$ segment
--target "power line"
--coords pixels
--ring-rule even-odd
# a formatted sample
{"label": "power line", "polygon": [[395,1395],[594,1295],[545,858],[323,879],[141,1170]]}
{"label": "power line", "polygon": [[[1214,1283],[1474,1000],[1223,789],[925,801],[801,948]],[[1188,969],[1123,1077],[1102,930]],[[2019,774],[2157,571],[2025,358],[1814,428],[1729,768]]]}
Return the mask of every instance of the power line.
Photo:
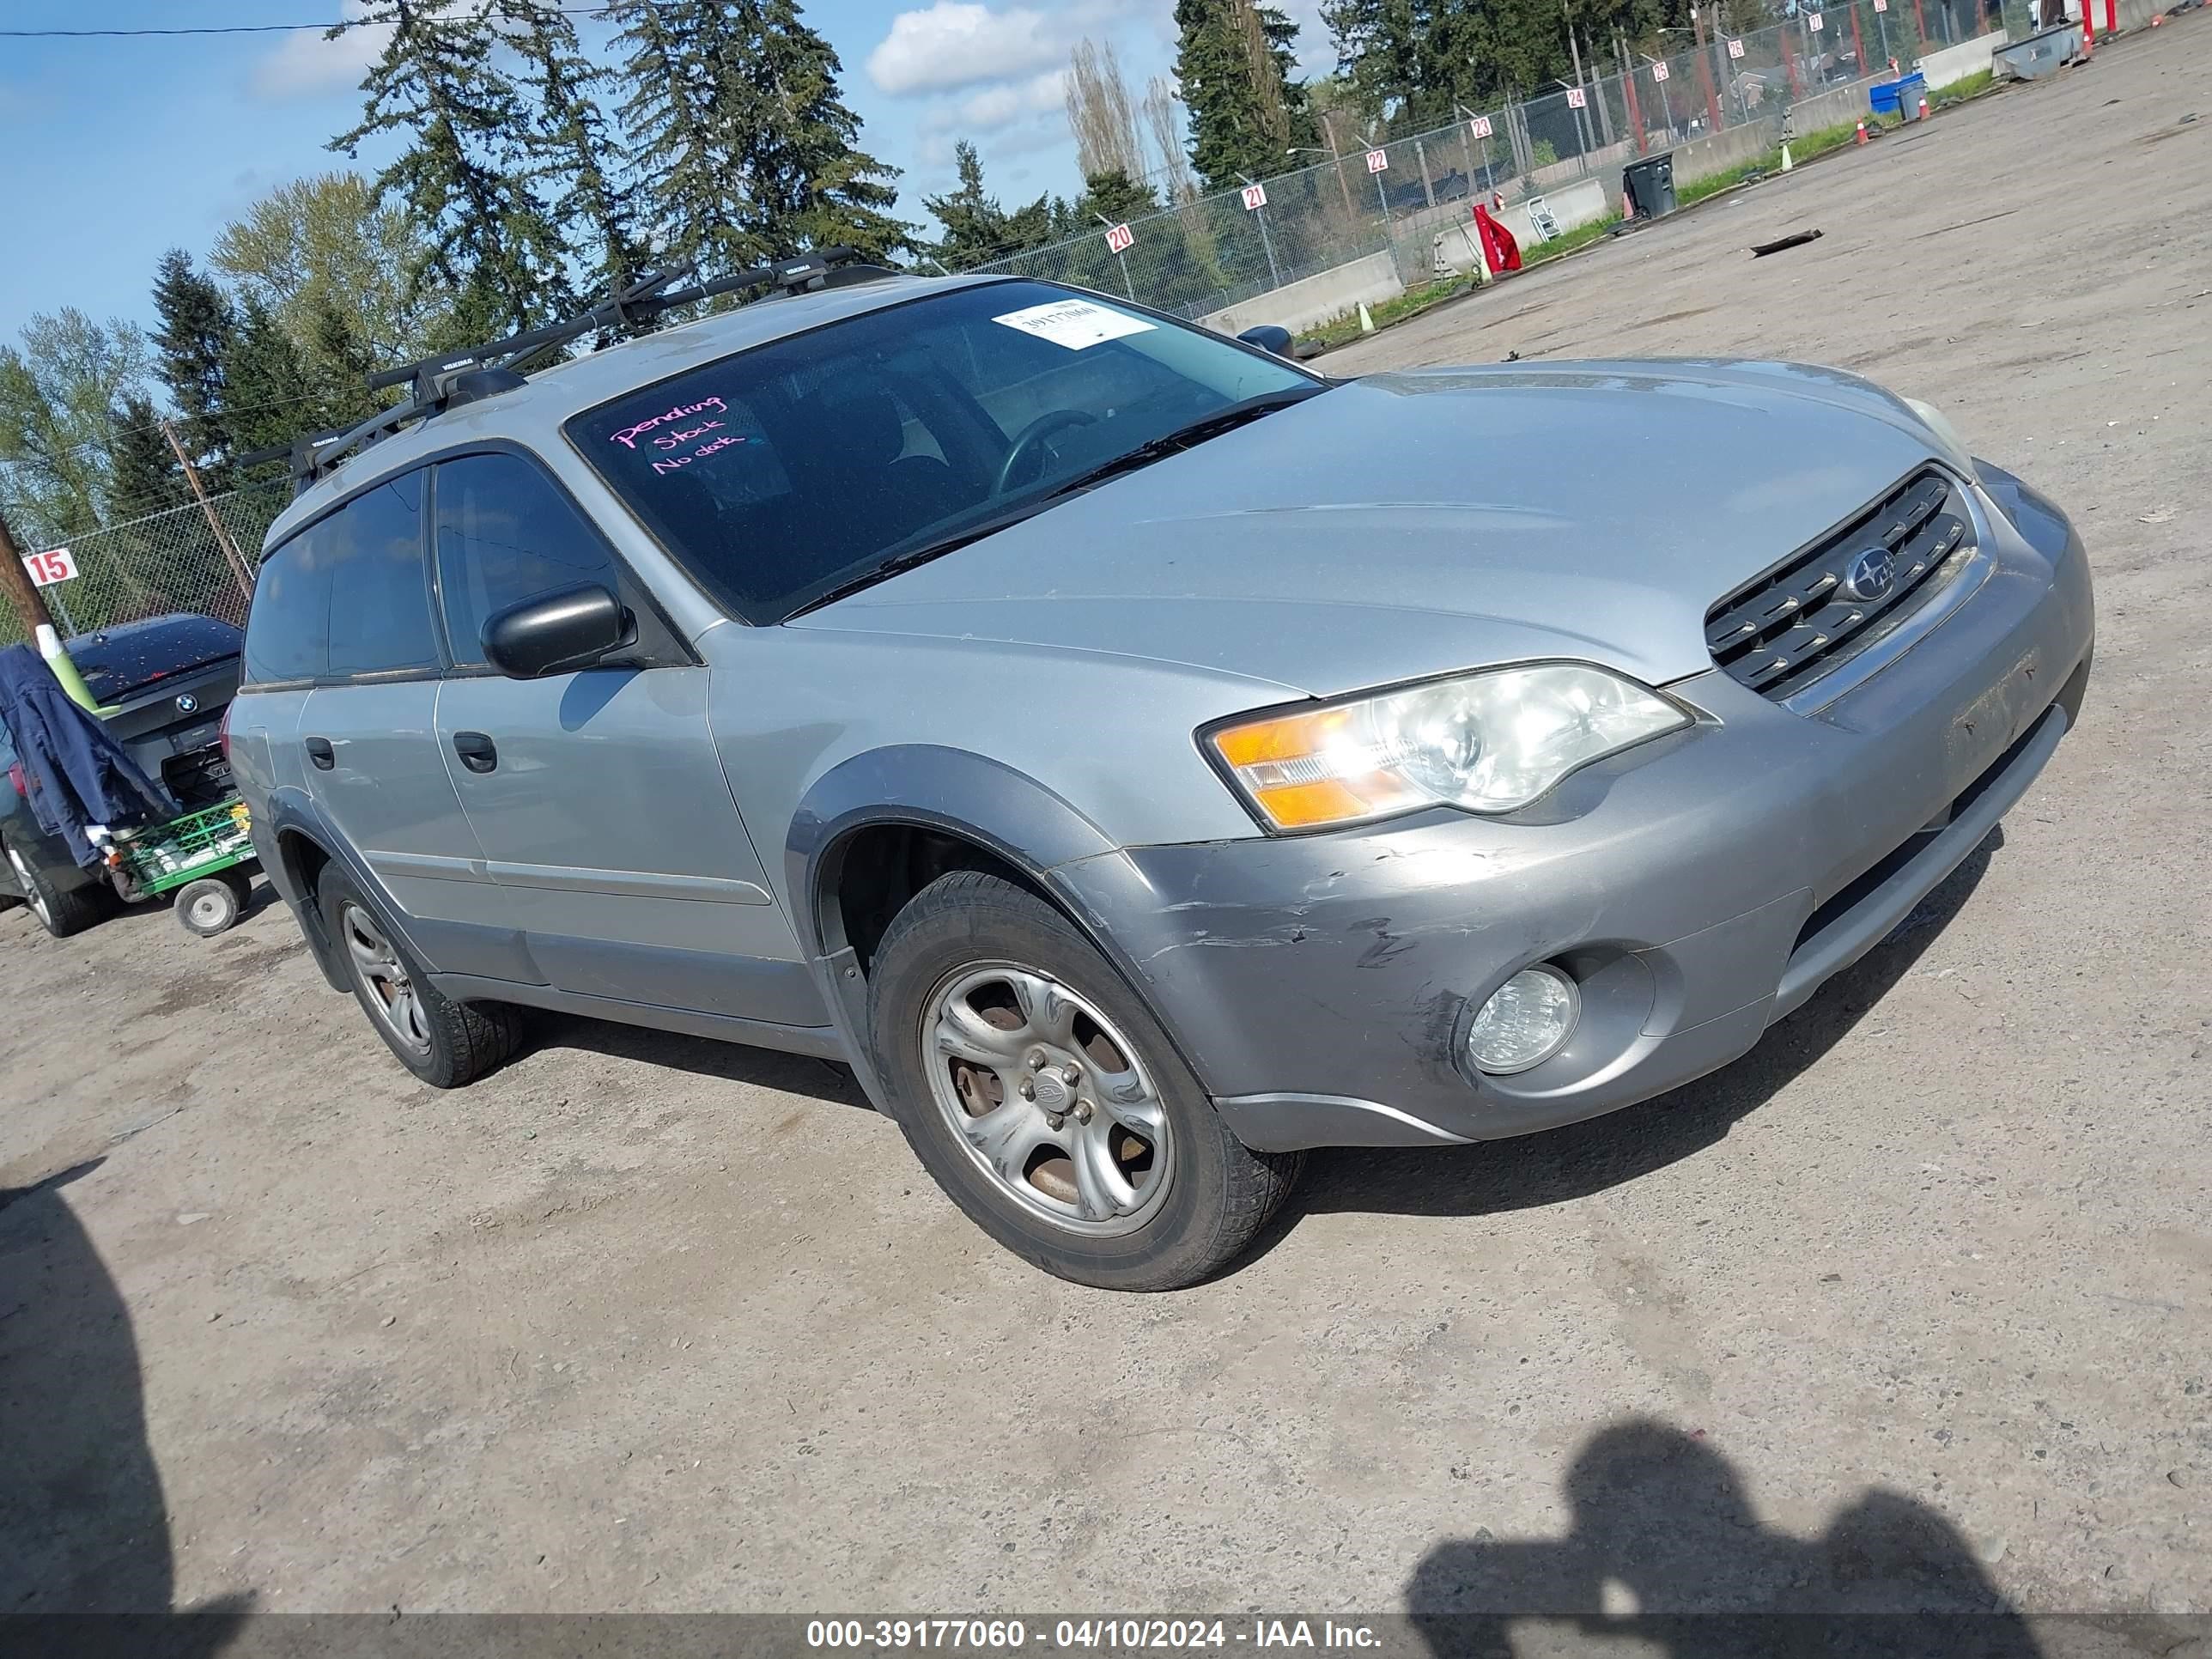
{"label": "power line", "polygon": [[[33,39],[101,39],[240,35],[315,31],[346,30],[376,26],[389,20],[348,18],[330,21],[274,23],[251,25],[116,28],[0,29],[0,38]],[[546,9],[560,15],[603,16],[614,9],[611,3],[586,6],[557,6]]]}

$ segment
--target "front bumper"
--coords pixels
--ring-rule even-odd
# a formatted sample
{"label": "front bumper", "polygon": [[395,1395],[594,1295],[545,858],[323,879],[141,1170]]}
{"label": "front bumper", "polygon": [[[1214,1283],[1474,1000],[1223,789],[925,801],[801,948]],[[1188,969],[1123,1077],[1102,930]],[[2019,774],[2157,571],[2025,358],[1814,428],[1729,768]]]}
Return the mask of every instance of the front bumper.
{"label": "front bumper", "polygon": [[[1695,727],[1577,774],[1533,809],[1496,819],[1440,811],[1345,835],[1131,848],[1058,866],[1051,875],[1149,996],[1234,1131],[1253,1147],[1435,1144],[1504,1137],[1583,1119],[1646,1099],[1723,1066],[1888,933],[1970,853],[2032,782],[2078,714],[2093,653],[2094,611],[2087,556],[2063,514],[2034,497],[2017,524],[1988,512],[1978,557],[1935,624],[1836,677],[1847,688],[1776,704],[1714,671],[1668,688],[1705,715]],[[1564,964],[1581,985],[1583,1015],[1565,1048],[1532,1070],[1501,1079],[1465,1072],[1457,1062],[1470,1013],[1514,972],[1542,960]]]}

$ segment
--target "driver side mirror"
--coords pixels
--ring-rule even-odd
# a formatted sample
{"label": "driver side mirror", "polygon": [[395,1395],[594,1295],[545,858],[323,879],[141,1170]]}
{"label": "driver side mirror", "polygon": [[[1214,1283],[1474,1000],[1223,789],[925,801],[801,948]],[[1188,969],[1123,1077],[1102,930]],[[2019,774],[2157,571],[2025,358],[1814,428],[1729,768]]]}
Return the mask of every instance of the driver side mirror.
{"label": "driver side mirror", "polygon": [[1241,342],[1281,357],[1289,358],[1292,354],[1292,336],[1290,331],[1279,325],[1262,324],[1242,331],[1236,337]]}
{"label": "driver side mirror", "polygon": [[607,587],[586,583],[535,597],[495,613],[483,624],[482,642],[487,661],[504,677],[531,679],[586,667],[636,641],[635,620]]}

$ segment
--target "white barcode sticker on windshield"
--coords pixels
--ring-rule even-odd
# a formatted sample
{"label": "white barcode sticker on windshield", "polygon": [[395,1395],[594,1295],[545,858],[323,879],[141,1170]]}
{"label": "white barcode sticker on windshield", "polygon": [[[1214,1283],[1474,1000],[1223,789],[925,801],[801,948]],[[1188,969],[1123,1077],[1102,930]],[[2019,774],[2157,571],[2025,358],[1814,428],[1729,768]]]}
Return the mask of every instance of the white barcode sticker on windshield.
{"label": "white barcode sticker on windshield", "polygon": [[1155,324],[1082,299],[1071,299],[1034,306],[993,318],[997,323],[1036,337],[1072,350],[1080,350],[1108,340],[1154,330]]}

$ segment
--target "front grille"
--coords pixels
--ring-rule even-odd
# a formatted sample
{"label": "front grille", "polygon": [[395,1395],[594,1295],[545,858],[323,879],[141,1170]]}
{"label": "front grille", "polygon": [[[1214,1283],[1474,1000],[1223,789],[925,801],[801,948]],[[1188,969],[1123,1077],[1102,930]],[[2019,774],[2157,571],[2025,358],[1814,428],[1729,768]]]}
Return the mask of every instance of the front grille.
{"label": "front grille", "polygon": [[[1878,619],[1900,617],[1935,591],[1934,574],[1972,535],[1972,520],[1958,486],[1944,474],[1929,469],[1911,477],[1869,509],[1719,603],[1707,616],[1706,639],[1715,661],[1735,680],[1770,697],[1781,698],[1832,668],[1879,636]],[[1870,579],[1882,557],[1890,562],[1887,584]]]}

